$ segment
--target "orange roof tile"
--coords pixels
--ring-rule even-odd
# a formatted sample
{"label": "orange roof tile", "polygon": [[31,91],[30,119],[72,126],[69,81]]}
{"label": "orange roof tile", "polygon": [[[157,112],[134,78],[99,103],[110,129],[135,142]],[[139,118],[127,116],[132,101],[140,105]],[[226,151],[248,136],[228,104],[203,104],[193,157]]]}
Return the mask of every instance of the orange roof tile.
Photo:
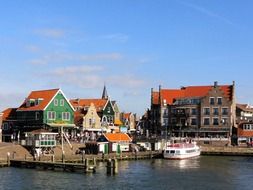
{"label": "orange roof tile", "polygon": [[26,101],[24,101],[22,105],[19,107],[17,111],[31,111],[40,110],[44,110],[49,103],[55,95],[59,90],[60,89],[52,89],[48,90],[44,90],[36,91],[32,91],[29,95],[27,99],[33,99],[35,100],[40,98],[42,99],[40,103],[37,105],[27,107],[26,105]]}
{"label": "orange roof tile", "polygon": [[[181,98],[198,97],[202,97],[206,96],[213,86],[187,86],[189,87],[184,87],[180,89],[161,89],[160,93],[161,95],[161,101],[165,99],[167,104],[172,104],[175,99]],[[232,99],[231,85],[222,85],[221,86],[217,86],[224,92],[225,97]],[[155,102],[159,103],[158,99],[160,98],[159,97],[159,93],[157,99],[156,95],[157,97],[157,94],[154,94],[156,99],[155,100],[157,100],[152,102],[156,103]]]}
{"label": "orange roof tile", "polygon": [[70,100],[70,102],[71,103],[73,107],[88,107],[92,104],[90,103],[93,103],[97,110],[97,111],[101,111],[104,107],[106,104],[108,100],[104,99],[74,99]]}
{"label": "orange roof tile", "polygon": [[152,104],[159,104],[159,92],[153,92],[152,95]]}
{"label": "orange roof tile", "polygon": [[124,119],[129,119],[131,114],[131,112],[129,113],[124,113],[123,116]]}
{"label": "orange roof tile", "polygon": [[15,115],[17,108],[7,108],[9,109],[5,109],[2,113],[3,113],[2,120],[6,120],[13,116],[14,115]]}
{"label": "orange roof tile", "polygon": [[113,142],[131,142],[132,140],[127,134],[123,133],[107,133],[103,135],[105,136],[105,137],[108,141]]}

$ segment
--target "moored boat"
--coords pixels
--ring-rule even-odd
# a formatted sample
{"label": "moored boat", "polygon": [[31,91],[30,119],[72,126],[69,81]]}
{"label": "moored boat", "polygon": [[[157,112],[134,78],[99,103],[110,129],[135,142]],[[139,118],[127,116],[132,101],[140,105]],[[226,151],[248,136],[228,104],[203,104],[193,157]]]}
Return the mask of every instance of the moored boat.
{"label": "moored boat", "polygon": [[199,156],[200,154],[200,148],[196,143],[196,142],[187,143],[183,142],[184,143],[175,143],[166,145],[165,149],[163,154],[164,158],[169,159],[178,159],[178,160],[190,158]]}

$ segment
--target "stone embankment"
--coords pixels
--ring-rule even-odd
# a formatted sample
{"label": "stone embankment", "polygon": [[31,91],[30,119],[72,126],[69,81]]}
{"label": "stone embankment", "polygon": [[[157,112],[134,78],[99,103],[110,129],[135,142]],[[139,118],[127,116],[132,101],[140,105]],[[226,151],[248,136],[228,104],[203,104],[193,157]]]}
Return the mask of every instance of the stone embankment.
{"label": "stone embankment", "polygon": [[201,154],[204,155],[210,155],[231,156],[253,156],[253,147],[247,147],[229,146],[201,146]]}

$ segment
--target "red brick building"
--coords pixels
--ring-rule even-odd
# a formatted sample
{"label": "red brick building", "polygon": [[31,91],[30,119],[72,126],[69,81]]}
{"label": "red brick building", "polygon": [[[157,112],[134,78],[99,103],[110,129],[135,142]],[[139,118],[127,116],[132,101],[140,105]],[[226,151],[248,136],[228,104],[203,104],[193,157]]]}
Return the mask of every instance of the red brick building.
{"label": "red brick building", "polygon": [[178,89],[163,89],[160,85],[158,91],[151,90],[151,127],[152,125],[151,133],[159,135],[163,135],[167,133],[172,136],[193,137],[230,137],[232,134],[232,128],[236,126],[236,116],[235,112],[236,108],[235,99],[235,82],[231,85],[219,85],[215,81],[214,84],[209,86],[189,86]]}

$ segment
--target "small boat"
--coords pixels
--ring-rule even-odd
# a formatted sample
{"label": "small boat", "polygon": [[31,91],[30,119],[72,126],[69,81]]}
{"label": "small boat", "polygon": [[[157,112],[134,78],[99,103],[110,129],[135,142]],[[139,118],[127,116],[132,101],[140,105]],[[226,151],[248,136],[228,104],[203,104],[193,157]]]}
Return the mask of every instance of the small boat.
{"label": "small boat", "polygon": [[200,147],[195,143],[197,142],[189,142],[191,143],[185,142],[181,142],[183,143],[174,143],[166,145],[166,146],[163,153],[164,158],[169,159],[178,159],[178,160],[190,158],[199,156],[200,154]]}

